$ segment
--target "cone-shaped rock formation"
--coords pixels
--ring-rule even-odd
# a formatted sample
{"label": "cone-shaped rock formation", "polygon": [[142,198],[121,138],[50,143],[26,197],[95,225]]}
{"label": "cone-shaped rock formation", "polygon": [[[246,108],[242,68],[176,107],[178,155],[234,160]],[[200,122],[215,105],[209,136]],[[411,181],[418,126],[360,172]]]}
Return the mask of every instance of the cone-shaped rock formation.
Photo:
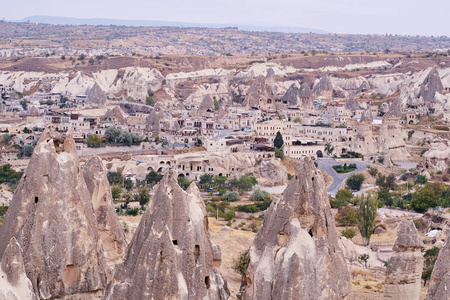
{"label": "cone-shaped rock formation", "polygon": [[393,247],[394,253],[387,262],[386,276],[384,290],[384,299],[409,300],[419,299],[421,284],[421,278],[423,266],[423,257],[420,249],[423,245],[416,228],[412,220],[405,220],[400,225],[397,239]]}
{"label": "cone-shaped rock formation", "polygon": [[326,192],[326,186],[322,175],[315,167],[311,159],[306,158],[300,162],[296,176],[291,181],[278,202],[272,204],[266,213],[263,225],[257,234],[249,251],[250,259],[246,277],[241,288],[241,299],[342,299],[348,294],[351,285],[350,278],[344,259],[338,244],[334,219],[331,210]]}
{"label": "cone-shaped rock formation", "polygon": [[0,300],[28,300],[37,299],[33,291],[33,288],[31,282],[26,275],[22,257],[22,250],[16,239],[13,237],[7,247],[0,263]]}
{"label": "cone-shaped rock formation", "polygon": [[146,210],[129,246],[123,263],[119,267],[115,274],[112,282],[108,284],[105,299],[226,299],[228,295],[226,284],[213,265],[213,260],[217,258],[211,242],[209,238],[208,225],[205,208],[198,189],[193,182],[186,192],[177,185],[177,173],[173,170],[169,170],[159,184]]}
{"label": "cone-shaped rock formation", "polygon": [[103,165],[101,159],[97,156],[91,156],[83,167],[83,175],[88,189],[91,196],[91,199],[97,221],[99,235],[103,245],[103,249],[105,250],[107,262],[111,265],[111,269],[116,264],[120,262],[125,253],[127,245],[125,235],[116,213],[113,202],[110,186],[107,177],[107,170]]}
{"label": "cone-shaped rock formation", "polygon": [[440,251],[431,276],[431,282],[430,286],[426,300],[431,300],[450,299],[450,230],[447,235],[446,241],[444,247]]}
{"label": "cone-shaped rock formation", "polygon": [[91,198],[82,174],[73,139],[69,136],[64,137],[50,127],[41,136],[15,194],[0,230],[0,257],[4,256],[8,244],[12,238],[16,238],[21,248],[26,274],[32,284],[35,294],[41,299],[60,298],[70,296],[88,299],[102,293],[106,283],[104,255],[97,229],[97,224],[91,202]]}

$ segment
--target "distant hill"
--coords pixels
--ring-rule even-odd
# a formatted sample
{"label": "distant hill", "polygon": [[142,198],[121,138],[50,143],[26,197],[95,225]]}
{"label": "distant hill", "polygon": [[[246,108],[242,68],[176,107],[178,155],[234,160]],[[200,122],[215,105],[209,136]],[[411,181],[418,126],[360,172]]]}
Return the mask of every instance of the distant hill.
{"label": "distant hill", "polygon": [[19,22],[41,23],[57,25],[90,25],[95,26],[99,25],[134,26],[149,26],[158,27],[162,26],[185,27],[217,28],[237,28],[241,30],[254,31],[280,32],[289,33],[326,33],[328,32],[318,29],[300,27],[287,27],[265,26],[234,24],[214,24],[200,23],[178,22],[165,21],[143,20],[126,20],[114,19],[94,18],[90,19],[53,16],[30,16],[18,21]]}

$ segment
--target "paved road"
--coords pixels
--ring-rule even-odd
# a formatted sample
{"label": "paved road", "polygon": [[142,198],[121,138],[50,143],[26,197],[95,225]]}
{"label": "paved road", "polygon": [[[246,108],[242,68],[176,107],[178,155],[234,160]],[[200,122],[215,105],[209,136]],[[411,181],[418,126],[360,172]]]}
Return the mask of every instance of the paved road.
{"label": "paved road", "polygon": [[[327,172],[333,179],[333,183],[327,188],[327,192],[334,197],[338,190],[342,187],[343,183],[350,175],[364,171],[370,163],[362,161],[349,161],[351,162],[345,161],[339,162],[334,159],[330,158],[319,158],[318,161],[318,168],[323,171]],[[358,168],[354,171],[349,173],[343,174],[339,174],[335,172],[332,166],[337,165],[344,165],[344,163],[350,164],[351,163],[355,163]]]}

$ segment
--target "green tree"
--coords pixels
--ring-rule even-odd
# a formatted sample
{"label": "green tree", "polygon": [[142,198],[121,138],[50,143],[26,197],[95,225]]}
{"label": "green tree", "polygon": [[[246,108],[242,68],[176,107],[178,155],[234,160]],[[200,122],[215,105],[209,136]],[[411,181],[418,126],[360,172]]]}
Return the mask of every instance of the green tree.
{"label": "green tree", "polygon": [[353,228],[349,227],[351,228],[346,228],[341,231],[341,235],[346,238],[348,239],[352,239],[355,235],[356,237],[356,232]]}
{"label": "green tree", "polygon": [[151,96],[147,96],[149,97],[146,97],[146,105],[153,106],[154,106],[154,101],[152,97]]}
{"label": "green tree", "polygon": [[381,188],[378,192],[377,197],[378,201],[380,201],[384,203],[386,205],[390,207],[393,203],[393,199],[391,194],[390,193],[388,188]]}
{"label": "green tree", "polygon": [[119,172],[111,172],[111,171],[107,173],[107,177],[110,184],[111,185],[118,184],[122,184],[123,182],[123,177],[121,173]]}
{"label": "green tree", "polygon": [[254,201],[266,201],[271,199],[270,195],[269,193],[265,191],[260,191],[262,190],[258,189],[254,191],[249,198],[249,200]]}
{"label": "green tree", "polygon": [[178,183],[180,187],[184,190],[186,190],[192,182],[190,181],[185,177],[178,177]]}
{"label": "green tree", "polygon": [[285,158],[284,154],[282,149],[275,148],[275,157],[280,158],[282,160],[286,159]]}
{"label": "green tree", "polygon": [[364,177],[362,174],[353,174],[346,180],[346,184],[349,189],[354,190],[360,190],[365,178]]}
{"label": "green tree", "polygon": [[438,184],[427,184],[414,192],[411,202],[411,207],[417,212],[422,213],[426,212],[429,208],[433,208],[437,206],[439,202],[439,198],[441,197],[443,191],[442,187]]}
{"label": "green tree", "polygon": [[142,207],[143,207],[148,203],[150,199],[150,195],[147,189],[145,188],[141,188],[135,196],[135,200],[137,200],[141,206]]}
{"label": "green tree", "polygon": [[329,143],[327,143],[325,147],[325,150],[330,156],[334,150],[334,146],[333,148],[332,145]]}
{"label": "green tree", "polygon": [[2,138],[3,142],[3,143],[8,144],[12,139],[12,135],[8,134],[4,134]]}
{"label": "green tree", "polygon": [[424,175],[417,175],[416,182],[416,183],[421,184],[426,184],[428,181],[427,177]]}
{"label": "green tree", "polygon": [[89,135],[86,141],[88,147],[99,147],[101,143],[101,139],[99,135],[95,134],[90,134],[92,135]]}
{"label": "green tree", "polygon": [[250,261],[250,257],[248,251],[248,250],[244,252],[241,252],[238,257],[233,263],[233,270],[239,274],[243,277],[245,276],[245,271]]}
{"label": "green tree", "polygon": [[220,107],[219,102],[218,100],[214,99],[214,107],[216,111],[219,110]]}
{"label": "green tree", "polygon": [[230,191],[228,191],[223,195],[222,196],[222,200],[225,201],[232,202],[240,200],[240,197],[238,193]]}
{"label": "green tree", "polygon": [[283,138],[280,132],[278,131],[276,134],[276,136],[274,140],[274,147],[278,149],[281,149],[284,143]]}
{"label": "green tree", "polygon": [[200,177],[199,183],[201,187],[203,187],[207,185],[210,186],[213,180],[213,179],[212,175],[208,174],[205,174],[201,176]]}
{"label": "green tree", "polygon": [[120,199],[120,197],[122,190],[119,186],[115,186],[111,187],[111,192],[113,200],[117,200],[119,197]]}
{"label": "green tree", "polygon": [[163,175],[156,172],[152,170],[152,171],[147,174],[145,179],[148,185],[149,184],[155,184],[159,182],[163,177]]}
{"label": "green tree", "polygon": [[34,150],[34,147],[31,145],[25,145],[22,149],[23,156],[27,157],[31,157],[32,154]]}
{"label": "green tree", "polygon": [[122,131],[121,129],[114,126],[110,126],[112,127],[108,127],[105,132],[105,137],[107,138],[108,142],[118,143],[121,135]]}
{"label": "green tree", "polygon": [[424,254],[424,270],[422,273],[422,278],[424,281],[424,286],[426,285],[427,279],[428,281],[431,277],[432,272],[440,250],[436,247],[433,247],[433,248],[426,250]]}
{"label": "green tree", "polygon": [[362,237],[364,245],[369,245],[371,236],[373,232],[374,228],[374,222],[377,212],[377,201],[369,195],[365,200],[363,195],[361,197],[358,212],[358,228]]}
{"label": "green tree", "polygon": [[218,188],[224,188],[226,183],[228,179],[228,178],[224,176],[220,176],[216,175],[213,179],[213,185],[217,187]]}
{"label": "green tree", "polygon": [[348,204],[353,198],[353,194],[350,190],[346,189],[341,189],[336,193],[334,201],[333,199],[330,199],[330,203],[331,207],[335,208],[339,208],[343,206]]}
{"label": "green tree", "polygon": [[301,118],[297,117],[296,117],[293,122],[297,123],[301,123]]}
{"label": "green tree", "polygon": [[232,185],[237,187],[240,192],[249,191],[253,186],[257,184],[257,181],[253,173],[247,173],[239,178],[239,180],[233,179],[232,184]]}
{"label": "green tree", "polygon": [[356,225],[358,221],[358,217],[356,212],[354,208],[349,205],[344,207],[336,217],[336,221],[340,224],[346,226]]}
{"label": "green tree", "polygon": [[125,180],[124,178],[124,185],[126,189],[126,190],[130,191],[133,187],[133,185],[134,185],[132,180],[130,178],[126,178]]}

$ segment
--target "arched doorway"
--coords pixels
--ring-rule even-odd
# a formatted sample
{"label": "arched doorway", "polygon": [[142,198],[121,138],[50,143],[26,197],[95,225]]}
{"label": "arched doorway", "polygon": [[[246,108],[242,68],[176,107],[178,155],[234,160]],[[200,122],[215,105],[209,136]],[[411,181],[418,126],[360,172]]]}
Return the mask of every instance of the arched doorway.
{"label": "arched doorway", "polygon": [[316,153],[318,158],[323,158],[323,152],[320,150],[319,149]]}

